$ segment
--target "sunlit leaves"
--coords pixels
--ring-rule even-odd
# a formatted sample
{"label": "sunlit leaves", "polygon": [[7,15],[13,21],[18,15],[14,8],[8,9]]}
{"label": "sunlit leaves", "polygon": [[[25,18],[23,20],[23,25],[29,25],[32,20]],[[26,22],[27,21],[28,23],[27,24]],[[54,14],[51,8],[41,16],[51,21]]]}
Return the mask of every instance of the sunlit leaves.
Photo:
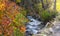
{"label": "sunlit leaves", "polygon": [[4,10],[5,6],[5,4],[0,2],[0,10]]}
{"label": "sunlit leaves", "polygon": [[57,0],[56,7],[57,11],[60,11],[60,0]]}

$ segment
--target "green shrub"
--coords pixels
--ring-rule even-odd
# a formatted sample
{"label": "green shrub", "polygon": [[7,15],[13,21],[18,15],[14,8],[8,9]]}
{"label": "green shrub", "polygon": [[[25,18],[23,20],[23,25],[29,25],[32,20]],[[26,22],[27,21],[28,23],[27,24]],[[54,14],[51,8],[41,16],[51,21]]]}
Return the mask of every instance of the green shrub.
{"label": "green shrub", "polygon": [[20,32],[21,31],[17,28],[14,28],[14,36],[24,36],[24,34]]}
{"label": "green shrub", "polygon": [[51,11],[48,12],[47,10],[43,10],[43,11],[39,13],[42,21],[47,22],[51,20],[56,16],[57,12]]}

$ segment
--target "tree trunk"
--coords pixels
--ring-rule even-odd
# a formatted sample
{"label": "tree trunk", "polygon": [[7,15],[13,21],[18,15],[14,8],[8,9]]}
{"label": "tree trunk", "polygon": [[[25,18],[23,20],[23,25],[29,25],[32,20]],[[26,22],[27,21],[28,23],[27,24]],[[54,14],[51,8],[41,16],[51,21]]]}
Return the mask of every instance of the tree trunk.
{"label": "tree trunk", "polygon": [[56,10],[56,0],[54,0],[54,8],[52,9]]}
{"label": "tree trunk", "polygon": [[43,10],[44,9],[45,9],[43,0],[41,0]]}

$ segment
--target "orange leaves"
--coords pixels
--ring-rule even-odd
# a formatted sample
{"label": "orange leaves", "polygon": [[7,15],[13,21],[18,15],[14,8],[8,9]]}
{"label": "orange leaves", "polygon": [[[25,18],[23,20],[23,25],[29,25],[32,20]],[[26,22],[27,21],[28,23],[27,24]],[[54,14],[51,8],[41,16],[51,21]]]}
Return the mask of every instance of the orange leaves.
{"label": "orange leaves", "polygon": [[5,29],[3,30],[4,32],[3,31],[4,35],[5,36],[11,36],[13,32],[13,27],[10,26],[10,27],[3,28]]}
{"label": "orange leaves", "polygon": [[0,28],[0,36],[2,34],[2,30]]}
{"label": "orange leaves", "polygon": [[[3,12],[4,14],[1,14],[1,16],[5,14],[7,15],[7,16],[11,18],[9,19],[14,19],[16,17],[13,17],[17,15],[19,11],[16,9],[20,8],[13,2],[11,2],[7,0],[2,0],[0,4],[0,10],[4,11]],[[4,10],[4,9],[5,9],[5,10]],[[4,12],[5,11],[5,13]]]}
{"label": "orange leaves", "polygon": [[11,22],[9,18],[5,16],[5,17],[2,18],[2,23],[0,24],[6,24],[4,25],[9,24],[11,23]]}
{"label": "orange leaves", "polygon": [[[27,22],[25,20],[27,20],[23,14],[21,14],[20,12],[23,12],[23,8],[20,7],[13,2],[7,0],[2,0],[2,2],[0,3],[0,10],[2,10],[2,12],[0,11],[0,23],[3,26],[1,28],[3,28],[3,30],[0,30],[0,35],[2,33],[1,31],[3,31],[4,34],[4,36],[8,36],[13,33],[13,27],[15,27],[15,25],[19,25],[19,26],[22,25],[20,28],[17,26],[20,29],[20,31],[24,33],[26,31],[26,27],[25,26],[23,26],[24,24],[23,23]],[[13,26],[11,26],[11,23],[14,24]],[[16,22],[13,21],[16,21]],[[16,23],[17,22],[17,23]]]}
{"label": "orange leaves", "polygon": [[21,25],[20,30],[23,34],[26,30],[26,27],[25,26],[22,26]]}
{"label": "orange leaves", "polygon": [[13,8],[15,5],[15,3],[9,2],[11,3],[7,2],[6,5],[7,6],[9,7],[5,7],[9,9],[6,10],[11,10],[11,7],[14,11],[14,8]]}
{"label": "orange leaves", "polygon": [[0,36],[2,33],[2,27],[0,25]]}
{"label": "orange leaves", "polygon": [[[16,15],[18,14],[19,11],[17,10],[19,7],[14,2],[11,2],[7,0],[3,0],[0,2],[0,10],[2,10],[3,12],[1,12],[2,14],[0,14],[0,18],[2,21],[1,21],[2,24],[10,24],[11,23],[10,20],[8,19],[8,16],[11,20],[14,20]],[[7,17],[4,17],[5,14]],[[4,10],[5,9],[5,10]],[[2,19],[1,18],[2,18]]]}
{"label": "orange leaves", "polygon": [[1,22],[3,23],[1,24],[6,24],[4,25],[9,24],[10,24],[10,21],[9,20],[5,20]]}

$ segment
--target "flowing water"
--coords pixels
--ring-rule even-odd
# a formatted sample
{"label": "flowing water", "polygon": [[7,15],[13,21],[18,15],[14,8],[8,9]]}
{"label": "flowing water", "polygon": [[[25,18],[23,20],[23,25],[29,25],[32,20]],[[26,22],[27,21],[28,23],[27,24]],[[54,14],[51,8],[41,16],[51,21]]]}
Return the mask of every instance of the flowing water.
{"label": "flowing water", "polygon": [[[60,21],[58,21],[59,19],[58,18],[55,18],[54,22],[50,23],[54,25],[52,27],[49,27],[49,28],[47,27],[48,25],[46,26],[41,24],[44,23],[42,21],[39,21],[33,18],[32,16],[27,16],[27,17],[31,21],[27,23],[27,25],[26,25],[26,29],[28,29],[26,30],[26,36],[32,36],[33,33],[33,36],[60,36]],[[41,29],[42,27],[43,29]],[[49,24],[49,23],[46,23]],[[45,27],[44,27],[45,26]],[[44,28],[43,28],[44,27]]]}
{"label": "flowing water", "polygon": [[36,34],[40,32],[38,31],[42,28],[43,28],[44,25],[40,25],[42,24],[42,21],[39,21],[35,19],[31,16],[27,16],[27,18],[31,21],[27,23],[26,28],[27,29],[26,32],[26,36],[31,36],[32,34]]}
{"label": "flowing water", "polygon": [[[43,29],[42,29],[41,33],[34,35],[35,36],[60,36],[60,12],[56,17],[55,19],[54,17],[54,22],[46,23],[49,24],[50,24],[49,26],[51,27],[48,28],[48,25]],[[50,26],[52,23],[53,26]]]}

